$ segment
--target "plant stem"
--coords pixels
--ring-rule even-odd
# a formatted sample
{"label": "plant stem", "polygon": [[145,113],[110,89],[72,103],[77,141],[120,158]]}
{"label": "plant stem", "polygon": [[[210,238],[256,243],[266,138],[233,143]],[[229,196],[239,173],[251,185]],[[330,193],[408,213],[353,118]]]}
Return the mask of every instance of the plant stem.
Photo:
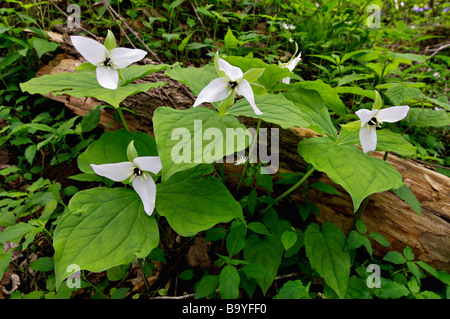
{"label": "plant stem", "polygon": [[260,126],[262,121],[263,120],[259,119],[258,122],[256,130],[255,137],[252,142],[252,144],[249,151],[249,155],[247,160],[244,165],[243,171],[242,172],[237,186],[236,193],[239,191],[241,184],[243,180],[243,177],[245,173],[252,154],[258,138]]}
{"label": "plant stem", "polygon": [[122,111],[120,107],[116,109],[118,110],[117,111],[118,113],[120,118],[123,125],[126,130],[130,131],[127,124]]}
{"label": "plant stem", "polygon": [[355,218],[354,223],[352,229],[355,229],[357,220],[360,220],[362,216],[369,201],[370,196],[367,196],[363,201],[359,207],[355,214]]}
{"label": "plant stem", "polygon": [[[313,166],[299,181],[286,191],[275,199],[277,202],[279,201],[288,195],[304,183],[307,179],[315,170],[315,169]],[[262,213],[263,214],[269,210],[272,206],[272,204],[269,204],[264,210]]]}

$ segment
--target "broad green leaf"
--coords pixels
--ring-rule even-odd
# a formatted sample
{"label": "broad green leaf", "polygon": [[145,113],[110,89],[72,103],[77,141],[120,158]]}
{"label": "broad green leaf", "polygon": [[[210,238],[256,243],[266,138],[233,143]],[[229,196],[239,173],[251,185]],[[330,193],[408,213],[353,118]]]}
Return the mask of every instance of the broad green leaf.
{"label": "broad green leaf", "polygon": [[372,298],[368,289],[367,284],[366,282],[355,276],[353,276],[349,278],[345,299],[372,299]]}
{"label": "broad green leaf", "polygon": [[12,256],[10,252],[6,252],[0,251],[0,277],[3,277],[3,274],[7,271],[11,261],[12,261]]}
{"label": "broad green leaf", "polygon": [[103,133],[101,137],[89,145],[89,146],[78,158],[78,165],[81,171],[90,174],[94,174],[94,172],[90,165],[91,164],[102,164],[124,162],[128,161],[127,154],[127,148],[130,142],[134,140],[134,146],[135,146],[139,156],[157,156],[156,143],[154,138],[142,132],[132,132],[125,130],[117,130]]}
{"label": "broad green leaf", "polygon": [[171,178],[157,185],[156,202],[156,209],[159,215],[166,217],[168,222],[175,232],[182,236],[188,237],[193,236],[199,232],[209,229],[219,223],[225,223],[236,218],[243,219],[243,214],[240,204],[235,200],[222,182],[216,178],[211,176],[205,177],[198,173],[197,168],[192,170],[181,172],[172,176]]}
{"label": "broad green leaf", "polygon": [[34,261],[30,263],[30,267],[34,270],[36,271],[43,272],[52,271],[54,268],[54,264],[53,257],[40,257]]}
{"label": "broad green leaf", "polygon": [[249,229],[256,233],[264,235],[269,235],[270,233],[266,226],[260,222],[252,222],[247,225],[248,229]]}
{"label": "broad green leaf", "polygon": [[438,106],[445,109],[445,110],[450,111],[450,105],[448,102],[447,98],[444,96],[440,96],[440,97],[436,99],[428,97],[425,97],[426,100],[437,105]]}
{"label": "broad green leaf", "polygon": [[62,72],[64,73],[50,74],[31,79],[27,82],[20,84],[22,90],[31,94],[39,94],[44,95],[51,93],[56,96],[63,94],[68,94],[77,97],[92,97],[105,102],[117,108],[124,99],[131,95],[150,90],[150,89],[165,85],[165,82],[153,82],[134,84],[130,84],[123,86],[119,86],[117,89],[113,90],[102,87],[98,82],[95,73],[82,72],[80,73],[74,73]]}
{"label": "broad green leaf", "polygon": [[261,60],[256,58],[247,58],[235,56],[230,56],[223,58],[232,65],[240,68],[244,73],[251,69],[257,68],[255,69],[261,68],[265,70],[256,82],[261,83],[266,89],[270,91],[274,86],[284,78],[292,76],[292,73],[286,68],[282,68],[275,64],[268,64]]}
{"label": "broad green leaf", "polygon": [[262,265],[257,263],[249,263],[238,270],[240,271],[250,278],[260,278],[265,276],[270,275],[270,274],[266,268]]}
{"label": "broad green leaf", "polygon": [[411,206],[411,207],[418,215],[420,218],[421,210],[421,205],[414,193],[411,190],[405,183],[403,186],[397,189],[393,189],[393,192],[409,205]]}
{"label": "broad green leaf", "polygon": [[239,290],[240,278],[238,272],[234,266],[230,265],[226,265],[222,270],[219,277],[219,282],[218,291],[222,298],[223,299],[237,299],[239,295]]}
{"label": "broad green leaf", "polygon": [[335,91],[340,94],[353,94],[363,96],[369,98],[373,100],[375,98],[375,94],[374,91],[369,90],[365,90],[359,87],[341,86],[334,88]]}
{"label": "broad green leaf", "polygon": [[145,76],[158,72],[165,70],[169,67],[167,64],[148,64],[146,65],[132,65],[126,68],[120,70],[121,74],[125,81],[122,85],[125,85]]}
{"label": "broad green leaf", "polygon": [[297,239],[297,235],[294,231],[288,230],[286,231],[284,231],[281,235],[281,241],[285,250],[287,251],[289,249],[296,243]]}
{"label": "broad green leaf", "polygon": [[243,125],[233,116],[226,115],[222,116],[217,112],[208,108],[201,107],[184,110],[177,110],[166,107],[161,107],[156,109],[153,119],[155,136],[162,165],[163,181],[171,177],[174,173],[192,168],[200,164],[210,164],[222,159],[225,155],[230,155],[247,148],[251,141],[251,135],[247,128]]}
{"label": "broad green leaf", "polygon": [[403,251],[404,258],[405,257],[408,261],[412,261],[414,258],[414,254],[412,250],[409,246],[406,246]]}
{"label": "broad green leaf", "polygon": [[218,285],[219,280],[219,276],[211,275],[207,275],[202,277],[202,278],[198,284],[196,290],[195,299],[205,298],[215,292]]}
{"label": "broad green leaf", "polygon": [[353,74],[346,75],[341,78],[335,79],[338,80],[338,87],[332,89],[335,90],[344,85],[355,81],[364,80],[371,78],[375,77],[374,76],[373,74],[363,74],[351,73]]}
{"label": "broad green leaf", "polygon": [[31,165],[33,161],[35,156],[36,152],[37,149],[35,144],[29,145],[26,149],[24,154],[27,161],[28,161]]}
{"label": "broad green leaf", "polygon": [[227,110],[227,114],[237,116],[243,116],[261,119],[266,122],[280,125],[284,130],[294,126],[297,127],[308,127],[312,122],[310,116],[302,112],[298,106],[280,94],[264,94],[255,96],[255,103],[263,114],[257,116],[246,99],[241,99],[238,101],[231,107]]}
{"label": "broad green leaf", "polygon": [[100,114],[101,106],[99,105],[94,107],[85,115],[84,115],[81,122],[82,132],[89,132],[96,128],[98,126],[100,118]]}
{"label": "broad green leaf", "polygon": [[349,233],[346,243],[345,250],[349,250],[358,248],[364,245],[368,253],[372,256],[373,249],[372,249],[370,240],[367,237],[360,234],[357,231],[353,230]]}
{"label": "broad green leaf", "polygon": [[409,87],[401,83],[399,83],[390,87],[386,92],[386,94],[390,101],[395,105],[403,105],[404,101],[408,99],[419,99],[423,96],[422,95],[421,91],[418,89],[413,87]]}
{"label": "broad green leaf", "polygon": [[430,126],[433,127],[440,127],[450,125],[450,117],[445,110],[424,109],[418,108],[411,108],[405,118],[405,121],[415,126],[422,127]]}
{"label": "broad green leaf", "polygon": [[389,251],[385,256],[383,259],[383,260],[394,263],[395,264],[402,264],[406,263],[406,258],[400,253],[396,251]]}
{"label": "broad green leaf", "polygon": [[371,233],[367,235],[373,239],[379,244],[385,247],[391,247],[390,243],[387,240],[384,236],[378,233],[374,232]]}
{"label": "broad green leaf", "polygon": [[309,115],[313,122],[310,127],[310,128],[314,130],[320,134],[325,134],[334,139],[338,138],[337,137],[337,132],[331,120],[328,109],[325,105],[323,100],[317,91],[312,90],[308,90],[298,87],[285,93],[284,96],[289,100],[299,107],[301,112],[305,114]]}
{"label": "broad green leaf", "polygon": [[153,216],[148,216],[144,211],[141,199],[134,190],[127,188],[92,188],[80,192],[74,195],[70,201],[68,207],[69,211],[61,218],[54,233],[53,243],[55,250],[55,266],[56,286],[59,287],[64,279],[70,275],[66,270],[69,265],[76,264],[82,269],[97,272],[103,271],[115,266],[129,263],[137,257],[144,258],[159,244],[159,232],[156,220]]}
{"label": "broad green leaf", "polygon": [[38,56],[40,58],[46,53],[55,51],[60,45],[61,44],[55,42],[51,42],[47,40],[35,37],[32,37],[30,40],[32,43],[33,48],[35,49]]}
{"label": "broad green leaf", "polygon": [[320,96],[327,107],[332,110],[338,115],[345,118],[346,112],[346,108],[339,96],[336,92],[330,85],[325,83],[319,79],[320,80],[310,81],[298,82],[293,85],[297,87],[308,90],[316,91]]}
{"label": "broad green leaf", "polygon": [[277,299],[310,299],[309,294],[309,284],[305,287],[301,281],[299,280],[292,281],[293,280],[286,282],[280,289],[278,293],[275,297]]}
{"label": "broad green leaf", "polygon": [[367,155],[353,145],[347,145],[334,144],[329,138],[320,137],[318,138],[304,139],[299,143],[298,148],[299,154],[304,158],[306,162],[311,163],[318,171],[325,172],[331,180],[340,185],[351,195],[354,206],[354,212],[358,209],[363,199],[371,194],[401,187],[403,183],[401,174],[394,169],[390,164],[380,159]]}
{"label": "broad green leaf", "polygon": [[202,89],[208,85],[214,79],[219,77],[215,69],[214,64],[210,63],[200,68],[191,67],[187,68],[182,68],[179,64],[173,67],[166,70],[165,74],[171,78],[180,82],[188,86],[192,93],[196,96],[200,93]]}
{"label": "broad green leaf", "polygon": [[[388,129],[382,129],[376,131],[377,136],[377,140],[376,151],[388,151],[398,153],[404,156],[411,156],[416,154],[417,148],[406,140],[401,134],[393,132]],[[342,129],[340,136],[339,144],[360,144],[359,134],[359,130],[350,131]]]}
{"label": "broad green leaf", "polygon": [[316,188],[322,192],[327,193],[333,195],[337,195],[342,196],[342,194],[335,188],[329,184],[321,182],[317,182],[310,184],[308,187]]}
{"label": "broad green leaf", "polygon": [[377,297],[381,298],[398,299],[405,296],[409,295],[410,293],[409,289],[407,288],[403,285],[394,281],[383,278],[381,278],[381,287],[378,294],[377,293]]}
{"label": "broad green leaf", "polygon": [[304,234],[304,241],[306,250],[306,254],[309,259],[312,268],[316,270],[325,281],[336,293],[340,298],[344,298],[346,292],[350,271],[350,253],[344,250],[346,242],[346,237],[338,227],[331,223],[327,222],[322,225],[322,229],[320,229],[318,224],[314,223],[308,226]]}
{"label": "broad green leaf", "polygon": [[32,231],[37,228],[29,223],[20,222],[16,224],[11,226],[7,226],[1,233],[0,231],[0,242],[3,243],[10,241],[16,243],[16,244],[20,244],[21,239],[28,233],[32,232]]}
{"label": "broad green leaf", "polygon": [[278,237],[274,235],[267,235],[262,241],[256,233],[248,237],[246,245],[244,248],[244,257],[246,261],[263,265],[268,272],[268,275],[256,279],[256,280],[264,295],[272,284],[278,271],[281,262],[283,251],[283,247]]}
{"label": "broad green leaf", "polygon": [[245,241],[247,233],[247,229],[245,224],[241,222],[233,222],[231,226],[230,230],[227,236],[226,242],[226,246],[229,256],[231,257],[235,255],[241,251],[244,248],[246,241]]}
{"label": "broad green leaf", "polygon": [[232,53],[231,54],[235,53],[237,48],[241,45],[241,43],[234,35],[231,29],[228,26],[228,30],[224,38],[224,44],[223,48],[228,54]]}

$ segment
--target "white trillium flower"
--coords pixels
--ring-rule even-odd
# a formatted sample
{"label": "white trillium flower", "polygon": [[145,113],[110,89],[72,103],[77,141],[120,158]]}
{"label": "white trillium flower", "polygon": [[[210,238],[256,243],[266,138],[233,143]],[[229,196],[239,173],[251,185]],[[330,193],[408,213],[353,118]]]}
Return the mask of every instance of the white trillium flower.
{"label": "white trillium flower", "polygon": [[234,90],[248,101],[257,115],[261,115],[262,113],[257,107],[254,100],[254,95],[250,84],[247,80],[243,78],[243,73],[240,68],[233,66],[223,59],[218,59],[219,70],[223,71],[225,75],[224,77],[217,78],[210,82],[199,94],[193,106],[194,108],[204,102],[217,102],[225,99],[235,92]]}
{"label": "white trillium flower", "polygon": [[106,177],[114,181],[119,182],[129,179],[132,183],[133,188],[137,192],[143,203],[145,212],[150,216],[151,216],[155,207],[156,189],[156,185],[149,172],[156,174],[162,169],[161,162],[159,156],[146,156],[142,157],[137,157],[131,162],[121,162],[117,163],[94,165],[96,164],[90,164],[96,174]]}
{"label": "white trillium flower", "polygon": [[361,122],[361,127],[359,133],[360,142],[363,149],[364,153],[375,151],[377,143],[377,138],[376,129],[379,128],[381,123],[386,122],[390,123],[397,122],[405,118],[409,110],[409,106],[395,106],[382,109],[376,109],[372,110],[362,109],[355,112],[356,115],[360,118]]}
{"label": "white trillium flower", "polygon": [[147,53],[140,49],[132,49],[119,47],[109,50],[103,45],[92,39],[80,36],[70,36],[72,43],[77,50],[85,59],[96,67],[97,80],[101,86],[110,89],[116,89],[118,86],[119,75],[117,69],[122,69],[144,58]]}
{"label": "white trillium flower", "polygon": [[[300,52],[299,55],[293,58],[288,62],[280,65],[280,67],[289,69],[289,71],[293,72],[294,69],[301,60],[301,56],[302,52]],[[290,79],[291,78],[287,77],[283,79],[282,78],[282,82],[288,84],[290,83]]]}

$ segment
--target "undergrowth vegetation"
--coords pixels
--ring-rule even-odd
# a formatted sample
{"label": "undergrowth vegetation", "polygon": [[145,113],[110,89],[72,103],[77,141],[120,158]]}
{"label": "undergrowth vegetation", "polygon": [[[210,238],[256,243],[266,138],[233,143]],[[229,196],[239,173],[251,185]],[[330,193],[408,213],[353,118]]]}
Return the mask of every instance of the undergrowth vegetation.
{"label": "undergrowth vegetation", "polygon": [[[0,11],[0,93],[0,242],[0,299],[82,298],[141,299],[182,296],[186,298],[269,299],[446,299],[450,298],[450,275],[416,258],[413,246],[394,251],[382,233],[371,232],[360,218],[371,194],[392,190],[420,216],[421,205],[399,174],[386,160],[387,154],[426,164],[439,173],[450,177],[449,134],[449,7],[444,1],[406,1],[184,1],[80,1],[74,7],[60,2],[6,0]],[[164,86],[166,82],[133,82],[157,71],[185,85],[199,102],[184,111],[162,105],[156,109],[152,120],[154,135],[129,130],[123,113],[134,113],[120,103],[129,96]],[[300,157],[306,164],[304,172],[270,174],[266,161],[251,162],[256,137],[268,122],[284,130],[294,127],[313,129],[317,137],[301,140],[294,158]],[[333,196],[341,194],[333,185],[307,180],[317,172],[324,172],[350,195],[357,222],[348,234],[331,222],[320,224],[314,219],[321,211],[307,196],[311,188]],[[42,76],[36,73],[69,47],[81,54],[84,62],[75,70]],[[93,97],[103,102],[83,116],[76,116],[61,103],[43,96],[48,94]],[[237,187],[225,175],[221,158],[235,155],[242,170]],[[116,129],[105,132],[99,125],[102,107],[114,110]],[[302,190],[303,202],[292,204],[285,200],[293,190]],[[253,118],[258,125],[252,136],[239,117]],[[158,64],[140,64],[134,54],[141,51]],[[73,36],[85,36],[97,42],[77,45]],[[385,160],[369,155],[374,150],[385,152]],[[375,246],[390,250],[386,255],[374,254]],[[195,141],[199,130],[206,142],[198,146]],[[79,20],[81,28],[67,26]],[[57,35],[65,35],[61,43],[55,42]],[[101,79],[114,86],[106,89]],[[103,56],[94,61],[99,50]],[[231,141],[226,135],[232,129]]]}

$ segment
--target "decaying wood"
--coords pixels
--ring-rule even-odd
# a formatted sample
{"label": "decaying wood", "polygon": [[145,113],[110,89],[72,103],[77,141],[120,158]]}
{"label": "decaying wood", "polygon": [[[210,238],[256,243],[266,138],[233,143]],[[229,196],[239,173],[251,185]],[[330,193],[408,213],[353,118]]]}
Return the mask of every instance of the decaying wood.
{"label": "decaying wood", "polygon": [[[450,178],[438,173],[426,166],[391,155],[387,161],[402,174],[405,183],[414,193],[422,205],[421,217],[391,191],[372,195],[362,219],[367,226],[368,232],[376,232],[385,236],[394,250],[402,251],[405,246],[411,247],[417,258],[439,269],[450,271]],[[187,93],[180,83],[164,76],[162,72],[144,77],[138,81],[167,81],[165,88],[159,88],[127,98],[122,104],[136,112],[136,115],[127,114],[126,119],[131,130],[144,132],[154,135],[151,121],[154,110],[161,105],[182,109],[190,108],[193,103],[192,96]],[[347,234],[354,225],[353,201],[341,186],[335,184],[324,174],[318,172],[311,176],[312,181],[322,181],[332,185],[341,192],[343,196],[325,194],[313,189],[308,190],[307,200],[315,203],[321,211],[315,218],[320,222],[330,221],[339,226]],[[297,145],[301,139],[315,136],[314,132],[307,129],[292,128],[288,130],[280,130],[280,172],[304,172],[307,165],[297,153]],[[79,63],[78,57],[67,54],[61,54],[50,64],[39,71],[37,76],[65,71],[71,72]],[[55,97],[49,94],[50,98],[62,102],[77,115],[83,115],[100,102],[90,98],[76,98],[64,95]],[[283,200],[283,207],[291,208],[300,206],[303,201],[303,190],[299,188]],[[226,172],[230,176],[226,183],[235,188],[241,167],[230,164],[224,164]],[[100,126],[104,128],[113,121],[112,110],[106,109],[101,112]],[[374,254],[382,257],[389,249],[374,243]],[[254,119],[242,118],[240,120],[248,127],[257,127]],[[372,156],[383,157],[382,153],[374,152]],[[278,189],[284,185],[277,185],[277,192],[281,193],[284,189]],[[264,123],[265,128],[272,124]],[[147,59],[146,63],[154,63]],[[115,125],[108,129],[116,129]]]}

